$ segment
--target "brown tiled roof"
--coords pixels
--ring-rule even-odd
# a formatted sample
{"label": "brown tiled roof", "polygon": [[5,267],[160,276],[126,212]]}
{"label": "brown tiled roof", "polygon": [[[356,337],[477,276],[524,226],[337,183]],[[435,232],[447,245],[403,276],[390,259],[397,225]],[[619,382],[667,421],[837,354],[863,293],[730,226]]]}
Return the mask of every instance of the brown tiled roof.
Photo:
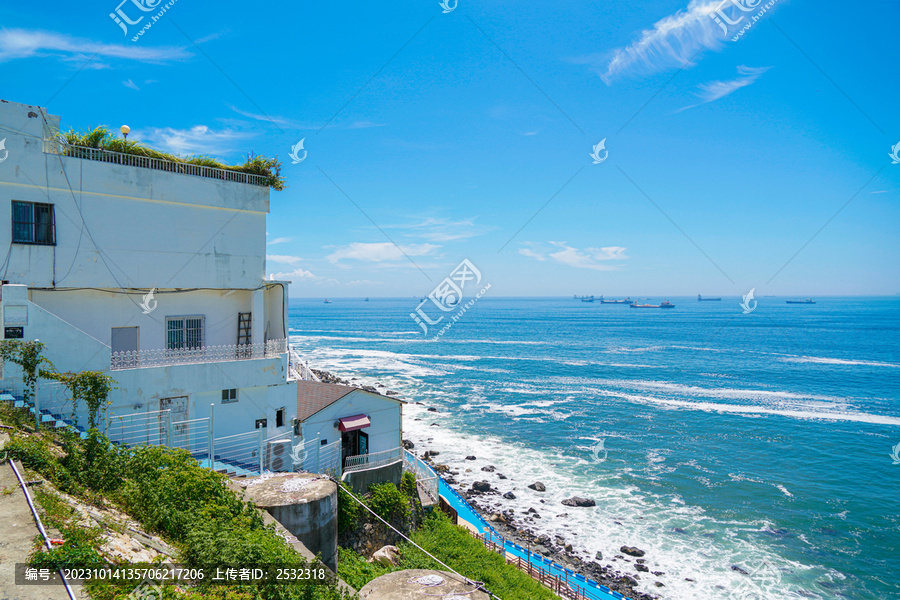
{"label": "brown tiled roof", "polygon": [[373,392],[358,387],[302,380],[297,380],[297,417],[300,421],[304,421],[311,416],[342,398],[353,391],[357,390],[402,404],[407,403],[402,399]]}
{"label": "brown tiled roof", "polygon": [[297,380],[297,418],[302,421],[347,395],[351,392],[359,388],[341,385],[302,380]]}

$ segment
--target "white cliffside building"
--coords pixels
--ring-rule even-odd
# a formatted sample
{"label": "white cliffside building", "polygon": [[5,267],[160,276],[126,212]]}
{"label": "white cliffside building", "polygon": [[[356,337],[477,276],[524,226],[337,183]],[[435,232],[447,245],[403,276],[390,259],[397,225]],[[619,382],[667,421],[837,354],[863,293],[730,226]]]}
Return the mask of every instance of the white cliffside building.
{"label": "white cliffside building", "polygon": [[[270,190],[261,176],[155,160],[94,149],[64,154],[58,138],[60,120],[39,107],[0,101],[0,186],[0,269],[3,336],[38,339],[46,345],[45,354],[58,371],[100,370],[116,379],[109,409],[110,415],[148,415],[144,441],[159,444],[164,424],[153,426],[152,414],[169,408],[169,420],[181,422],[211,417],[216,438],[267,427],[265,438],[291,433],[291,419],[296,416],[298,361],[291,363],[288,345],[288,282],[265,280],[265,239]],[[175,433],[187,447],[204,443],[210,433],[185,423]],[[42,383],[41,410],[62,411],[63,394]],[[0,388],[15,391],[21,380],[7,364],[7,378],[0,382]]]}

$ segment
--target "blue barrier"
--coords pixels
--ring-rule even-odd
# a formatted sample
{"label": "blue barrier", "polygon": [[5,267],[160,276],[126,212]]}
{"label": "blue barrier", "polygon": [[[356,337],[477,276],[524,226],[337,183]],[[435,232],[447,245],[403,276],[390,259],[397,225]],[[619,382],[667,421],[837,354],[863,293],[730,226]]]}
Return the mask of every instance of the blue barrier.
{"label": "blue barrier", "polygon": [[612,591],[609,588],[559,565],[549,559],[544,558],[536,552],[531,552],[527,549],[504,538],[479,514],[472,507],[458,492],[451,487],[426,463],[419,458],[409,453],[419,465],[438,478],[439,493],[457,513],[458,517],[467,522],[484,534],[486,540],[502,546],[507,553],[525,560],[539,569],[543,569],[565,582],[572,576],[579,583],[578,588],[583,595],[592,600],[630,600],[618,592]]}

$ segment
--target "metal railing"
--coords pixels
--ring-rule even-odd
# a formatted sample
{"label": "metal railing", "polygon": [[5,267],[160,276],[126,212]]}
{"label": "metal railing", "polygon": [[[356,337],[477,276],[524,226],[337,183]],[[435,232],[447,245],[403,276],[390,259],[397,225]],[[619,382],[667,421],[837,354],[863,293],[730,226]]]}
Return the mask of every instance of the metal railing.
{"label": "metal railing", "polygon": [[303,360],[289,345],[288,349],[289,355],[289,374],[288,378],[295,380],[320,381],[319,377],[309,368],[308,361]]}
{"label": "metal railing", "polygon": [[267,358],[271,358],[285,353],[288,348],[287,339],[281,339],[254,344],[243,344],[208,346],[203,346],[195,348],[159,349],[113,352],[111,356],[111,370],[118,370],[192,364],[196,364]]}
{"label": "metal railing", "polygon": [[431,468],[416,457],[410,450],[403,449],[403,470],[413,473],[418,487],[430,501],[430,505],[439,503],[439,479],[437,475]]}
{"label": "metal railing", "polygon": [[103,149],[72,145],[61,139],[44,139],[44,152],[49,153],[102,162],[157,170],[261,186],[268,186],[268,180],[266,176],[239,171],[173,161],[170,160],[123,153]]}
{"label": "metal railing", "polygon": [[398,447],[389,450],[347,457],[344,461],[343,468],[344,473],[376,468],[386,466],[398,462],[402,459],[402,447]]}

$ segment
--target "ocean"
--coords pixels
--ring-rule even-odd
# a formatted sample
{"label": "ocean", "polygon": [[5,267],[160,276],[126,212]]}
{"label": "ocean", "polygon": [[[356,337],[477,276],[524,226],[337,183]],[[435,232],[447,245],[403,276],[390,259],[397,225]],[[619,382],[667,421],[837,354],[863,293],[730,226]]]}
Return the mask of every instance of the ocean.
{"label": "ocean", "polygon": [[[755,311],[743,315],[739,297],[700,303],[694,298],[669,298],[677,307],[665,310],[581,302],[570,298],[494,298],[488,294],[468,309],[440,338],[426,337],[410,316],[419,299],[291,300],[290,341],[313,368],[325,369],[361,385],[380,382],[412,402],[404,407],[404,438],[414,441],[417,451],[438,450],[441,462],[460,468],[463,485],[492,476],[478,468],[491,463],[509,479],[491,481],[501,492],[515,491],[515,500],[491,499],[494,506],[522,513],[534,506],[542,515],[533,528],[545,534],[562,536],[581,555],[634,575],[633,563],[612,560],[624,544],[645,550],[648,567],[664,575],[640,574],[641,590],[672,600],[867,599],[900,599],[900,466],[890,457],[900,439],[900,297],[819,297],[815,305],[787,305],[784,298],[759,298]],[[595,499],[594,508],[568,508],[559,502],[574,495]],[[545,483],[543,495],[526,488],[534,480]]]}

